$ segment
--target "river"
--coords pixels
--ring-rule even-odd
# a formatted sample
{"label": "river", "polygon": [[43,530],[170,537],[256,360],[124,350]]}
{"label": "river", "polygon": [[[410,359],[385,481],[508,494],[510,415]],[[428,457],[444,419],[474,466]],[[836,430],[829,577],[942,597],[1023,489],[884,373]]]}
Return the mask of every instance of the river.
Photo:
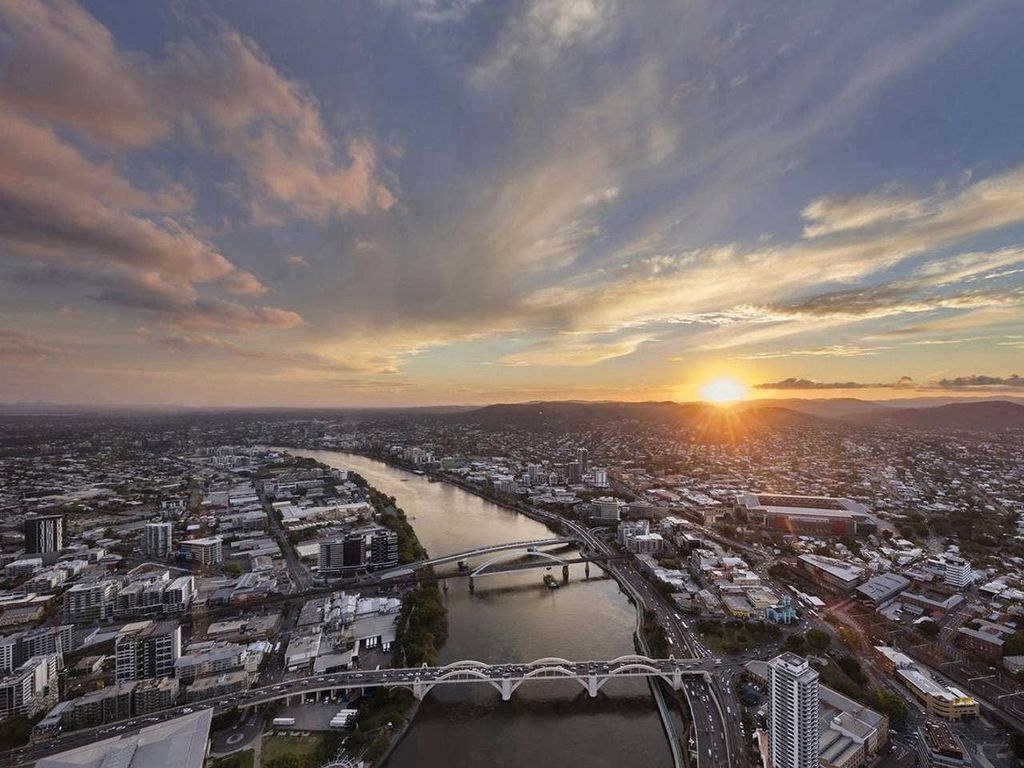
{"label": "river", "polygon": [[[421,706],[412,727],[389,759],[387,768],[463,768],[529,766],[637,766],[667,768],[673,765],[663,729],[647,685],[639,680],[611,680],[596,699],[589,699],[577,682],[540,682],[522,686],[510,702],[502,702],[496,691],[486,684],[435,689]],[[592,580],[584,580],[583,565],[573,565],[568,585],[548,590],[541,581],[544,570],[479,578],[473,595],[464,579],[453,579],[446,595],[451,635],[441,651],[442,664],[465,658],[488,662],[525,661],[554,656],[577,660],[610,658],[634,652],[635,609],[615,582],[592,566]],[[336,451],[292,451],[330,466],[356,471],[377,489],[396,498],[431,557],[484,545],[550,537],[553,533],[542,524],[446,483],[431,483],[428,479],[364,457]]]}

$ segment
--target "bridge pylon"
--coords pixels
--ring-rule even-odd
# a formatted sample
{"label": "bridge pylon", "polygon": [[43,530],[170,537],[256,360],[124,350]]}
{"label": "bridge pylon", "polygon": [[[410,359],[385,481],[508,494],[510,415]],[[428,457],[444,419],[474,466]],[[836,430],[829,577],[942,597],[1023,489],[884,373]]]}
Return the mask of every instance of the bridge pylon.
{"label": "bridge pylon", "polygon": [[599,689],[598,676],[592,673],[586,677],[586,685],[587,691],[590,697],[593,698],[597,697]]}
{"label": "bridge pylon", "polygon": [[503,678],[501,682],[501,695],[503,701],[510,701],[513,691],[513,686],[511,678]]}

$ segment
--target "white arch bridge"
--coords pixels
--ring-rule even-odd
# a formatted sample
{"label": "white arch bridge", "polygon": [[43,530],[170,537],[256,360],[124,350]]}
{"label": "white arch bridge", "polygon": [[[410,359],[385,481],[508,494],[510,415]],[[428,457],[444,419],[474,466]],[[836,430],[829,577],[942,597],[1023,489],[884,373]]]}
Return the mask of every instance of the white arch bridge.
{"label": "white arch bridge", "polygon": [[[361,581],[372,582],[399,581],[418,578],[417,573],[431,567],[488,557],[486,562],[456,574],[448,573],[435,575],[435,578],[469,577],[471,590],[476,577],[536,568],[562,567],[563,580],[568,578],[568,565],[576,563],[586,563],[586,574],[589,578],[589,563],[617,559],[615,555],[589,551],[584,542],[574,538],[559,537],[546,539],[526,540],[482,547],[407,564],[402,566],[364,575]],[[574,546],[579,549],[579,553],[559,554],[541,549],[541,547]]]}
{"label": "white arch bridge", "polygon": [[631,654],[605,661],[572,661],[556,657],[540,659],[526,663],[490,664],[473,660],[458,661],[444,666],[432,667],[427,666],[366,671],[354,670],[291,681],[250,690],[219,702],[224,707],[249,707],[275,700],[364,688],[407,688],[420,700],[436,686],[488,683],[501,694],[503,700],[509,700],[518,688],[525,683],[560,680],[574,680],[592,697],[596,697],[603,686],[612,679],[639,678],[659,678],[676,690],[682,689],[684,676],[693,675],[707,676],[722,665],[711,659],[652,659],[645,656]]}

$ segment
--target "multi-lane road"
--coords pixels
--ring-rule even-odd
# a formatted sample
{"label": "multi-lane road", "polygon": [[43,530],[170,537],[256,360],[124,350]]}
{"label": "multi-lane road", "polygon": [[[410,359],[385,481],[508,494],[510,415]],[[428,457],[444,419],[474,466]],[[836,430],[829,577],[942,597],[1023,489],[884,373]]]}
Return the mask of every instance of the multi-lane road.
{"label": "multi-lane road", "polygon": [[[741,707],[732,689],[732,672],[726,672],[747,660],[739,657],[720,657],[716,659],[673,606],[630,562],[622,563],[611,561],[604,567],[615,577],[626,582],[642,600],[641,610],[651,610],[663,628],[675,656],[703,659],[710,662],[709,672],[712,682],[691,683],[692,688],[701,690],[700,698],[696,701],[688,688],[683,688],[691,709],[699,768],[725,768],[744,765],[744,736]],[[594,551],[608,555],[613,554],[609,545],[579,523],[534,507],[533,514],[560,524],[568,528]],[[693,709],[695,705],[699,707],[700,717]],[[710,706],[705,706],[704,697]]]}
{"label": "multi-lane road", "polygon": [[[368,670],[354,670],[281,682],[252,689],[216,699],[175,707],[152,714],[60,735],[0,755],[0,762],[12,766],[29,765],[45,756],[116,736],[126,735],[145,727],[211,706],[215,716],[236,709],[248,709],[275,701],[348,691],[393,687],[408,688],[421,697],[436,685],[491,684],[507,699],[520,685],[563,680],[577,680],[593,696],[607,682],[618,678],[659,677],[671,685],[683,685],[691,678],[703,680],[703,675],[722,669],[714,659],[653,659],[632,655],[610,660],[573,661],[554,659],[487,665],[476,662],[461,662],[439,667],[422,667]],[[727,762],[713,762],[709,765],[727,765]]]}

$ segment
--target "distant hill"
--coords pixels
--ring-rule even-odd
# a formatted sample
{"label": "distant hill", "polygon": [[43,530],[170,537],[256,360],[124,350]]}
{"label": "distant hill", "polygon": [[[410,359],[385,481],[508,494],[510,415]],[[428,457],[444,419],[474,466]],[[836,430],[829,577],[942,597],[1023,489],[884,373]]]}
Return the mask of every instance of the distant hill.
{"label": "distant hill", "polygon": [[867,415],[881,415],[890,410],[893,406],[902,407],[902,402],[882,402],[868,401],[855,398],[778,398],[776,399],[758,399],[742,405],[748,407],[760,407],[773,406],[828,419],[842,419]]}
{"label": "distant hill", "polygon": [[630,422],[669,425],[691,430],[709,439],[734,439],[756,428],[773,428],[802,423],[821,423],[820,419],[808,414],[785,408],[752,404],[741,407],[723,408],[704,403],[650,402],[599,402],[556,401],[509,404],[497,404],[454,415],[448,418],[490,429],[518,429],[541,432],[554,432],[599,428],[615,423]]}
{"label": "distant hill", "polygon": [[889,423],[914,428],[938,430],[958,430],[990,432],[1013,428],[1024,429],[1024,405],[1008,401],[991,401],[949,404],[933,407],[891,408],[881,413],[869,413],[853,419],[861,423]]}

